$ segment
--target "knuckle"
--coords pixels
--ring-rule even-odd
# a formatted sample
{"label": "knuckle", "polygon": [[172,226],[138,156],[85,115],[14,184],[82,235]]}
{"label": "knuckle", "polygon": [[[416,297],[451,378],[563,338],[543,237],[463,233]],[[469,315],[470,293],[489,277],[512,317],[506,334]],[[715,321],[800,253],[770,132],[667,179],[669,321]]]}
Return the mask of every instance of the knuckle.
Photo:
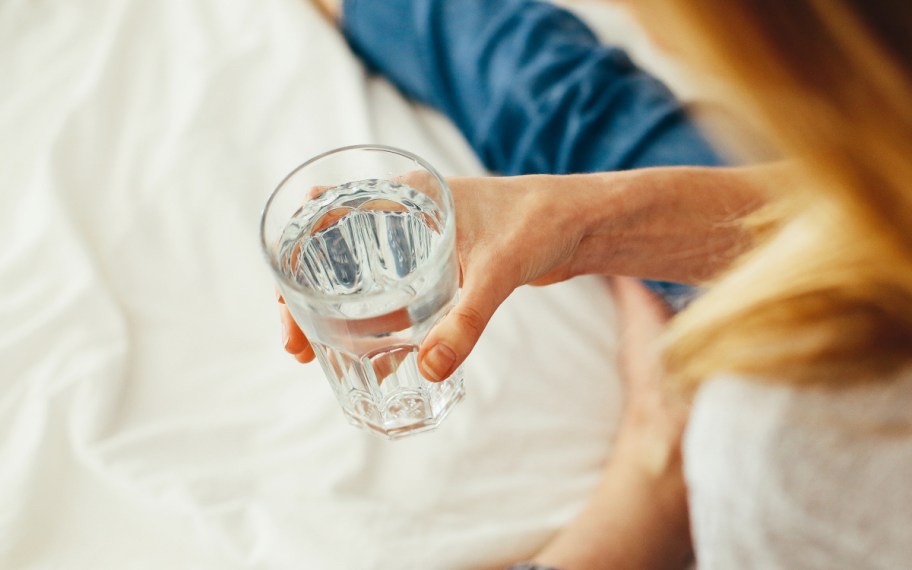
{"label": "knuckle", "polygon": [[476,338],[480,337],[485,327],[487,320],[479,310],[467,306],[455,309],[453,316],[456,320],[459,326],[472,334]]}

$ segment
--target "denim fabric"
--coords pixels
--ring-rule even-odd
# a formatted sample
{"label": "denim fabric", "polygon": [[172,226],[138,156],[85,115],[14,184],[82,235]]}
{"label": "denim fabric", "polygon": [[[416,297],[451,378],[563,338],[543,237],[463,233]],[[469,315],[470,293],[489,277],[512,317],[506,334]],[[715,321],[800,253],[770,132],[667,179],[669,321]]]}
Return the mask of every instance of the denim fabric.
{"label": "denim fabric", "polygon": [[[678,101],[662,83],[637,68],[621,49],[600,44],[591,30],[572,13],[547,3],[528,0],[345,0],[343,4],[343,30],[350,44],[369,66],[385,75],[407,95],[439,109],[454,121],[488,170],[505,175],[586,173],[667,165],[721,165],[720,158],[692,124]],[[676,284],[645,282],[677,309],[694,295],[694,288]]]}

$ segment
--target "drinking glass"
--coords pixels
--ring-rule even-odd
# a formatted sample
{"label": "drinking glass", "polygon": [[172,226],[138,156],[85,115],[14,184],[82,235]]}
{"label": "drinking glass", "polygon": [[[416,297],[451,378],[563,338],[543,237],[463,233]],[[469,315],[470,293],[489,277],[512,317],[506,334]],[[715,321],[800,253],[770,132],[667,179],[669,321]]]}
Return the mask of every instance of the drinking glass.
{"label": "drinking glass", "polygon": [[379,145],[359,145],[328,151],[298,166],[278,185],[266,204],[261,219],[261,242],[289,311],[310,342],[345,416],[355,425],[392,439],[435,428],[464,395],[461,368],[448,378],[436,383],[424,379],[417,367],[417,349],[432,326],[454,305],[458,291],[458,268],[455,252],[455,223],[452,197],[446,182],[426,161],[407,151]]}

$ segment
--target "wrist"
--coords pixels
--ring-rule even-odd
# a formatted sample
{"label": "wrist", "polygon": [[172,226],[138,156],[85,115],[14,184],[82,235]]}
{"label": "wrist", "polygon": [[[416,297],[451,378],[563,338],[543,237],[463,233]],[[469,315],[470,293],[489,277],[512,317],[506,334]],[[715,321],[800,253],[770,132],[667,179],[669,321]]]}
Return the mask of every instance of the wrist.
{"label": "wrist", "polygon": [[646,169],[568,177],[577,189],[582,189],[580,216],[584,234],[574,258],[575,274],[602,274],[635,276],[641,278],[696,283],[710,279],[751,246],[751,238],[738,221],[764,203],[761,194],[743,169],[691,167],[659,167]]}
{"label": "wrist", "polygon": [[630,217],[628,196],[632,193],[631,179],[629,171],[578,176],[574,182],[582,189],[579,208],[582,237],[574,259],[574,266],[578,274],[622,274],[615,270],[623,265],[619,257],[623,250],[620,246],[623,240],[629,239]]}

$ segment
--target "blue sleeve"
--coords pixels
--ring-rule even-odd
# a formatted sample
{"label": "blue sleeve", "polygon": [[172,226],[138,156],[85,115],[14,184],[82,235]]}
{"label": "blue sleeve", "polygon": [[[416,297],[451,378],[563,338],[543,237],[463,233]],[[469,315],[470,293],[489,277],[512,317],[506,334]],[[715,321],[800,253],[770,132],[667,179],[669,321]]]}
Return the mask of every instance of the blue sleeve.
{"label": "blue sleeve", "polygon": [[454,121],[488,169],[505,175],[582,173],[664,165],[719,165],[720,159],[688,119],[679,102],[662,83],[634,66],[622,49],[601,45],[588,26],[566,10],[541,2],[523,0],[346,0],[343,5],[343,29],[354,50],[372,67],[384,74],[406,94],[441,110]]}
{"label": "blue sleeve", "polygon": [[[488,170],[505,175],[585,173],[669,165],[721,165],[722,161],[689,120],[680,103],[662,83],[636,67],[621,49],[600,44],[593,32],[572,13],[544,2],[528,0],[343,0],[342,28],[351,46],[369,66],[382,73],[409,96],[439,109],[456,124]],[[678,311],[698,293],[690,286],[645,280],[645,284]]]}

